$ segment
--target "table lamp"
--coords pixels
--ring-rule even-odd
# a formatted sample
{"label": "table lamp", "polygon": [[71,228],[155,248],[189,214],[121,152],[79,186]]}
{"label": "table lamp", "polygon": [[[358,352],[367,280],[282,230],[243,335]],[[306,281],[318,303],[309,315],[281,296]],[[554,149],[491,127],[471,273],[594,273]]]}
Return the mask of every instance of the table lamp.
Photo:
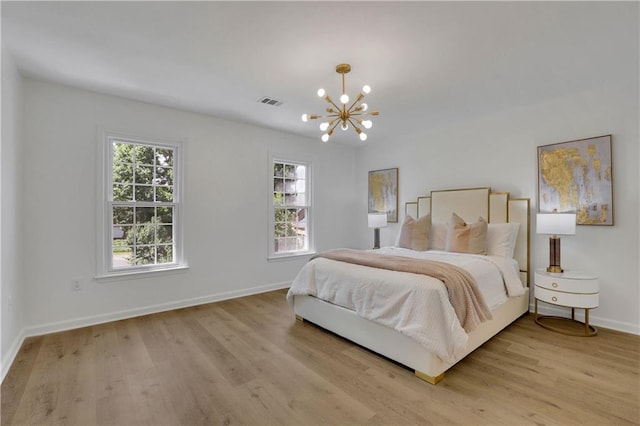
{"label": "table lamp", "polygon": [[549,239],[550,263],[546,270],[552,273],[562,273],[560,247],[560,239],[559,235],[574,235],[576,231],[576,215],[572,213],[555,213],[538,213],[536,231],[539,234],[546,234],[550,235]]}
{"label": "table lamp", "polygon": [[368,228],[374,228],[374,249],[380,249],[380,228],[387,226],[387,213],[369,213],[368,216]]}

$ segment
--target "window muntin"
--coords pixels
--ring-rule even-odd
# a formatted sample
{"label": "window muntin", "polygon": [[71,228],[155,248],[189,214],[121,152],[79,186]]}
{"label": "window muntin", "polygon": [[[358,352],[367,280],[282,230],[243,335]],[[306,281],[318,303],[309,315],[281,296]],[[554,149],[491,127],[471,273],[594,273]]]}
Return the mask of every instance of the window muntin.
{"label": "window muntin", "polygon": [[110,176],[107,193],[108,216],[110,225],[107,267],[108,271],[119,272],[130,270],[163,268],[178,264],[178,213],[179,207],[176,180],[177,172],[178,145],[168,145],[117,137],[109,137],[109,162]]}
{"label": "window muntin", "polygon": [[311,245],[310,240],[310,229],[309,225],[311,204],[310,199],[309,169],[311,165],[304,163],[273,159],[272,164],[272,219],[272,237],[270,255],[277,256],[289,255],[309,252]]}

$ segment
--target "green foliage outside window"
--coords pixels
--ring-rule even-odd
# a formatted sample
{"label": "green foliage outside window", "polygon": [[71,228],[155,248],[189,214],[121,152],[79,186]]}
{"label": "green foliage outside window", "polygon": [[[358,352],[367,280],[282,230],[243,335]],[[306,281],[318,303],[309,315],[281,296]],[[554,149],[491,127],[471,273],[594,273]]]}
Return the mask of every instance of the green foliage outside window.
{"label": "green foliage outside window", "polygon": [[116,141],[113,145],[112,175],[114,239],[112,246],[114,254],[127,253],[124,257],[129,265],[140,265],[169,263],[173,262],[173,241],[174,199],[173,191],[174,179],[174,149]]}

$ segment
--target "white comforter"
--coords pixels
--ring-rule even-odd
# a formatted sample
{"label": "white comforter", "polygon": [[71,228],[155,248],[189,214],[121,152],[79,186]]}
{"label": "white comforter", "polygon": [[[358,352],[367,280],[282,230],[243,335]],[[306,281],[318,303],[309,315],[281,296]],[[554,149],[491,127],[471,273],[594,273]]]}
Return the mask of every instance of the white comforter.
{"label": "white comforter", "polygon": [[[467,343],[468,336],[463,329],[448,299],[447,291],[442,281],[423,275],[385,270],[335,261],[323,258],[317,258],[307,263],[299,272],[286,297],[292,306],[294,295],[310,295],[354,311],[362,317],[393,329],[416,340],[446,362],[453,362],[462,357]],[[493,310],[509,297],[525,293],[516,268],[511,261],[500,257],[461,254],[437,251],[419,252],[393,247],[379,249],[378,253],[422,258],[450,263],[465,269],[474,277],[487,304]]]}

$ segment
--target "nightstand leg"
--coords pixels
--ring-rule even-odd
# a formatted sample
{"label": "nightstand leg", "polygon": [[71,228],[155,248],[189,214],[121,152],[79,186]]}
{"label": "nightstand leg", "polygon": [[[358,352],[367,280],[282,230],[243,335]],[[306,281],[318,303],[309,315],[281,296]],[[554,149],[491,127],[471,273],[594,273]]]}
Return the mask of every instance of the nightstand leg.
{"label": "nightstand leg", "polygon": [[589,334],[590,329],[589,328],[589,308],[585,309],[585,336],[588,336]]}
{"label": "nightstand leg", "polygon": [[575,309],[573,308],[571,308],[571,319],[574,320],[575,320]]}

